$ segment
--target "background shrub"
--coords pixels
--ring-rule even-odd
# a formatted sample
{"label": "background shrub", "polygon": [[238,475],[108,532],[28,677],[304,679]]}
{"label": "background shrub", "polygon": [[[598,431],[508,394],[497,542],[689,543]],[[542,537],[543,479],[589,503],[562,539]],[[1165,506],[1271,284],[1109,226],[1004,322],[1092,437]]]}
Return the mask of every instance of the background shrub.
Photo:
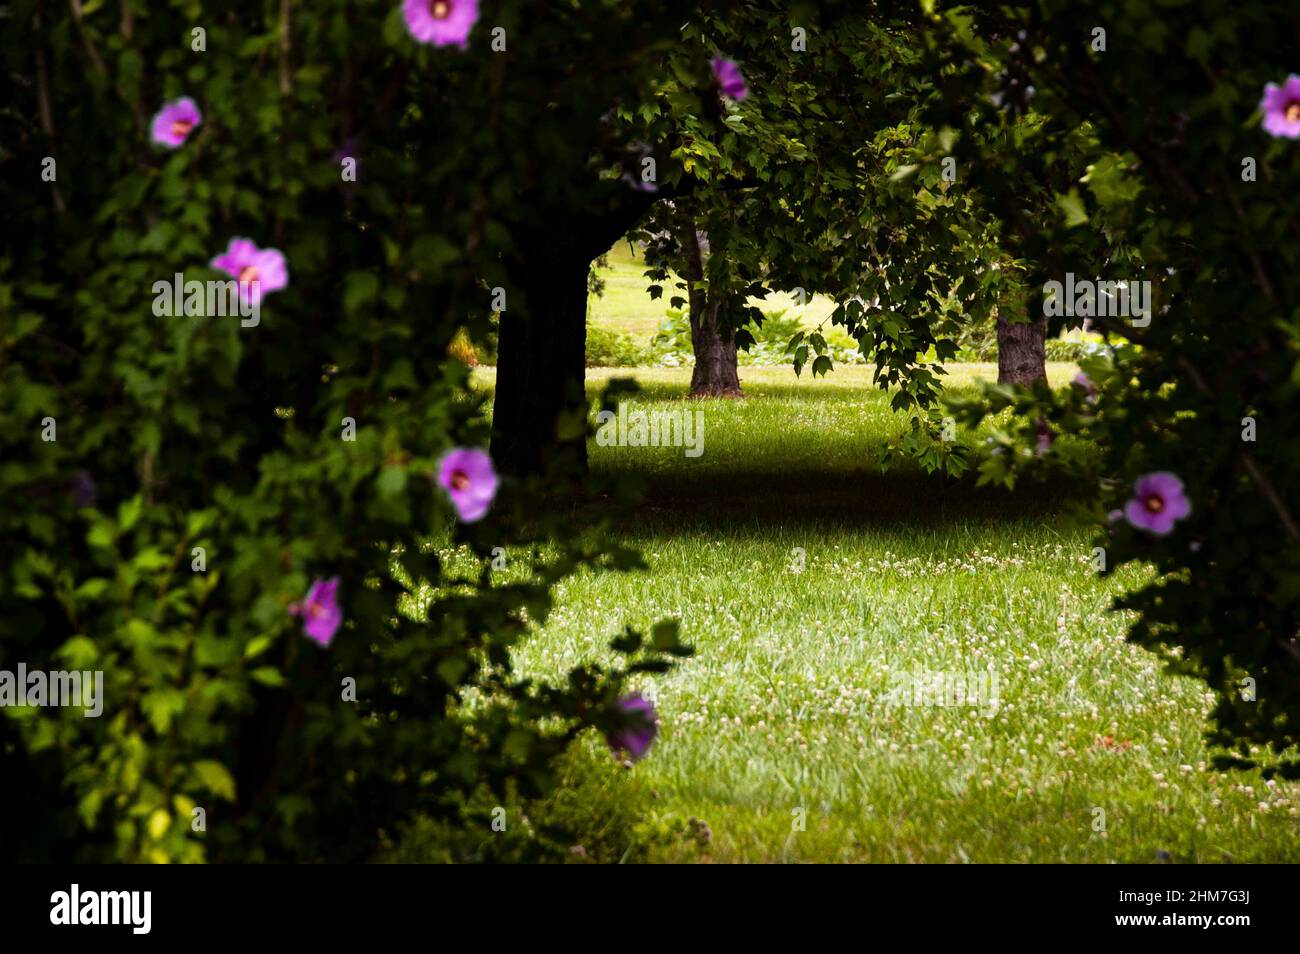
{"label": "background shrub", "polygon": [[649,363],[647,355],[628,334],[589,324],[587,329],[586,348],[586,367],[638,367]]}

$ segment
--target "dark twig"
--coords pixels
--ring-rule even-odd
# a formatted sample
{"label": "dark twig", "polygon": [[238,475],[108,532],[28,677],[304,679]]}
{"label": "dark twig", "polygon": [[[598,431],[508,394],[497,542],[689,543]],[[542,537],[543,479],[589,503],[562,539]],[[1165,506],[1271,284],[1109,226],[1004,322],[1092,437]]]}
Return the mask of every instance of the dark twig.
{"label": "dark twig", "polygon": [[290,63],[292,50],[290,9],[292,0],[281,0],[280,49],[280,89],[282,94],[288,96],[292,91],[292,79]]}
{"label": "dark twig", "polygon": [[84,25],[82,0],[68,0],[77,26],[78,32],[82,39],[85,50],[95,68],[99,72],[107,74],[107,68]]}

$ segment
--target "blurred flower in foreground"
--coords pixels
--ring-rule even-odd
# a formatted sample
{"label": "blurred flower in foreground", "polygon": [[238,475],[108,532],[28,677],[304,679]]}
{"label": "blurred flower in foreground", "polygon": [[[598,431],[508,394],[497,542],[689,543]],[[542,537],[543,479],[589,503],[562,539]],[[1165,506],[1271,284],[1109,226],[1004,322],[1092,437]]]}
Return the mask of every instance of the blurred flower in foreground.
{"label": "blurred flower in foreground", "polygon": [[1184,494],[1182,481],[1175,475],[1168,472],[1156,472],[1140,477],[1135,485],[1135,496],[1127,502],[1123,512],[1129,523],[1138,528],[1160,535],[1168,534],[1176,521],[1188,515],[1191,510],[1190,503]]}
{"label": "blurred flower in foreground", "polygon": [[626,754],[631,761],[638,761],[644,756],[658,734],[658,718],[654,705],[636,692],[619,700],[618,707],[626,722],[626,726],[607,735],[607,743],[614,752]]}
{"label": "blurred flower in foreground", "polygon": [[478,19],[479,0],[404,0],[403,11],[408,30],[417,41],[437,46],[456,45],[466,49],[469,32]]}
{"label": "blurred flower in foreground", "polygon": [[447,491],[456,509],[460,520],[468,523],[477,521],[485,515],[493,500],[498,486],[498,480],[489,455],[478,448],[454,448],[442,458],[438,480]]}
{"label": "blurred flower in foreground", "polygon": [[1073,383],[1084,389],[1088,401],[1095,403],[1096,399],[1096,387],[1088,376],[1085,373],[1081,372],[1073,378]]}
{"label": "blurred flower in foreground", "polygon": [[719,57],[713,59],[711,63],[713,74],[722,92],[727,96],[736,101],[743,101],[748,94],[745,82],[738,65],[732,60]]}
{"label": "blurred flower in foreground", "polygon": [[165,103],[153,118],[151,124],[151,137],[154,142],[173,149],[183,144],[192,130],[202,122],[202,116],[194,101],[190,98],[186,97]]}
{"label": "blurred flower in foreground", "polygon": [[1051,429],[1044,419],[1039,418],[1036,425],[1036,456],[1044,456],[1050,449],[1052,444],[1053,436]]}
{"label": "blurred flower in foreground", "polygon": [[303,602],[291,604],[289,608],[290,614],[303,617],[305,634],[323,647],[328,646],[342,621],[342,613],[337,601],[336,593],[339,581],[338,576],[328,580],[316,579]]}
{"label": "blurred flower in foreground", "polygon": [[652,148],[646,143],[632,143],[628,148],[629,155],[626,164],[627,168],[620,179],[636,191],[653,193],[658,191],[658,186],[654,179],[654,160]]}

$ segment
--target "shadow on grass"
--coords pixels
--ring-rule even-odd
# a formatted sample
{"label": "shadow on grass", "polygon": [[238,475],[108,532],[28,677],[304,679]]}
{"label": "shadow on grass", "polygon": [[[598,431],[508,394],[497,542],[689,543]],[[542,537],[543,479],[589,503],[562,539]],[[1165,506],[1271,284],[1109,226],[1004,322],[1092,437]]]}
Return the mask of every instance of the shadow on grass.
{"label": "shadow on grass", "polygon": [[659,535],[742,528],[805,529],[818,526],[837,529],[930,530],[994,523],[1038,523],[1069,519],[1073,500],[1086,499],[1078,482],[1061,478],[1022,482],[1012,491],[997,487],[977,487],[973,475],[959,479],[913,472],[835,471],[731,471],[695,476],[664,474],[648,476],[630,469],[605,466],[597,470],[600,477],[638,481],[643,489],[641,504],[619,522],[635,532]]}

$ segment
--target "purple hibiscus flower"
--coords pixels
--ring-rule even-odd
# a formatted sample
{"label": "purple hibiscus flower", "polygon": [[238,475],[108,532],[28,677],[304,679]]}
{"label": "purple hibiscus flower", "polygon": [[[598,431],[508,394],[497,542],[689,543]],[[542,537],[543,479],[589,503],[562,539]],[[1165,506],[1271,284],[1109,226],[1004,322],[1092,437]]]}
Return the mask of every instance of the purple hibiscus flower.
{"label": "purple hibiscus flower", "polygon": [[633,190],[642,192],[653,193],[658,191],[657,183],[652,180],[648,181],[643,174],[647,167],[644,160],[648,158],[653,161],[653,152],[650,146],[644,143],[633,143],[628,147],[629,157],[627,161],[627,168],[620,179],[630,186]]}
{"label": "purple hibiscus flower", "polygon": [[629,172],[625,172],[621,177],[621,181],[625,183],[634,191],[649,193],[654,193],[658,191],[658,187],[656,183],[643,180],[640,175]]}
{"label": "purple hibiscus flower", "polygon": [[1041,418],[1037,421],[1036,428],[1036,456],[1041,457],[1045,455],[1050,449],[1053,441],[1053,432],[1045,420]]}
{"label": "purple hibiscus flower", "polygon": [[494,498],[498,485],[498,480],[489,455],[478,448],[454,448],[441,459],[438,481],[447,491],[461,521],[468,523],[478,521],[486,514]]}
{"label": "purple hibiscus flower", "polygon": [[1134,497],[1127,502],[1124,509],[1124,516],[1131,525],[1158,535],[1168,535],[1176,521],[1185,517],[1191,512],[1191,505],[1184,493],[1182,481],[1175,475],[1168,472],[1155,472],[1140,477],[1135,484]]}
{"label": "purple hibiscus flower", "polygon": [[1097,387],[1087,375],[1081,371],[1074,376],[1074,383],[1083,389],[1084,399],[1090,404],[1097,404]]}
{"label": "purple hibiscus flower", "polygon": [[245,238],[235,238],[230,241],[227,252],[212,259],[211,266],[237,279],[242,301],[259,304],[265,294],[284,288],[289,283],[286,260],[282,252],[275,248],[259,249],[255,243]]}
{"label": "purple hibiscus flower", "polygon": [[625,723],[624,727],[609,733],[606,738],[608,744],[615,753],[625,753],[631,761],[638,761],[646,754],[658,733],[658,717],[654,705],[638,693],[634,693],[619,700],[618,707]]}
{"label": "purple hibiscus flower", "polygon": [[338,576],[327,580],[317,579],[311,587],[305,599],[300,603],[291,604],[289,608],[290,614],[303,617],[305,634],[323,647],[328,646],[342,621],[342,612],[337,600]]}
{"label": "purple hibiscus flower", "polygon": [[1271,136],[1295,139],[1300,138],[1300,75],[1291,74],[1282,86],[1272,83],[1266,84],[1260,108],[1264,114],[1263,127]]}
{"label": "purple hibiscus flower", "polygon": [[151,137],[154,142],[173,149],[182,145],[194,128],[202,123],[202,115],[192,98],[184,97],[166,103],[153,118],[151,124]]}
{"label": "purple hibiscus flower", "polygon": [[734,61],[720,57],[716,57],[711,62],[713,74],[723,94],[738,102],[744,100],[748,94],[744,79],[738,66]]}
{"label": "purple hibiscus flower", "polygon": [[408,30],[417,41],[437,46],[458,45],[464,50],[467,46],[467,38],[479,15],[479,0],[404,0],[403,12]]}

